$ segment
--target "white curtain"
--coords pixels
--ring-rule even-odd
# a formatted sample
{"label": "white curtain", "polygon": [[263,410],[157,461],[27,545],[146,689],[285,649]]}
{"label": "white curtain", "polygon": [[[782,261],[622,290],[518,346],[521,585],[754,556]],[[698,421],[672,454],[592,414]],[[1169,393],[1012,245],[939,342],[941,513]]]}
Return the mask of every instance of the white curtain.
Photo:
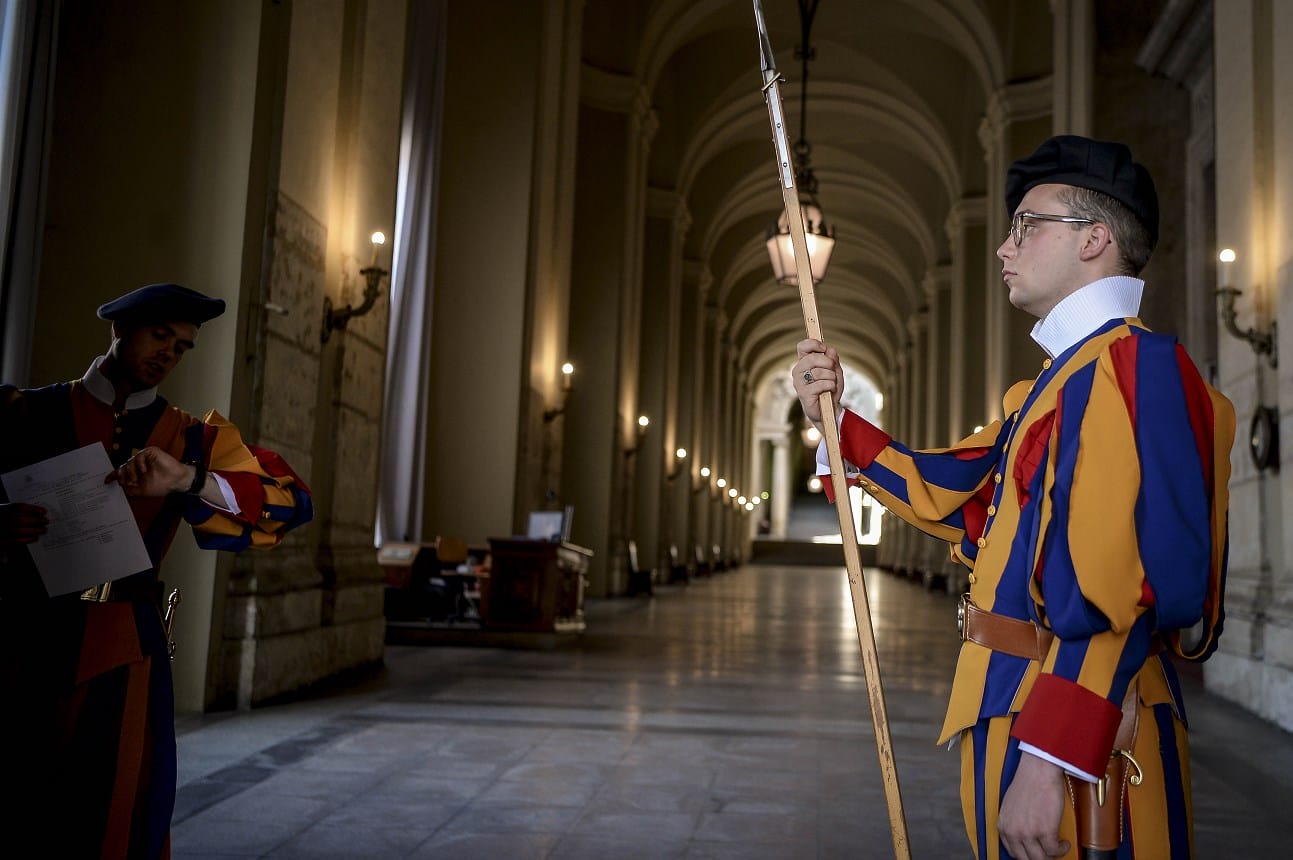
{"label": "white curtain", "polygon": [[433,311],[435,244],[446,38],[446,0],[410,3],[395,236],[380,479],[375,542],[380,547],[384,541],[422,541],[426,431],[428,416],[428,373]]}
{"label": "white curtain", "polygon": [[0,0],[0,205],[0,381],[28,385],[30,369],[31,333],[34,323],[43,216],[46,158],[50,129],[55,53],[54,47],[60,3],[37,0]]}

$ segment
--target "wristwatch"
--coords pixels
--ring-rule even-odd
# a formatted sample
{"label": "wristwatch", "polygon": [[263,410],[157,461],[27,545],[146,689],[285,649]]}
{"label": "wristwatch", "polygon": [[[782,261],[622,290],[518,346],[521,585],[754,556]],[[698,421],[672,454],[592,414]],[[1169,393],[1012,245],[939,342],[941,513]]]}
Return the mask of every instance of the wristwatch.
{"label": "wristwatch", "polygon": [[205,465],[200,462],[196,462],[187,464],[195,467],[195,475],[192,483],[185,493],[189,495],[199,495],[205,485],[208,471]]}

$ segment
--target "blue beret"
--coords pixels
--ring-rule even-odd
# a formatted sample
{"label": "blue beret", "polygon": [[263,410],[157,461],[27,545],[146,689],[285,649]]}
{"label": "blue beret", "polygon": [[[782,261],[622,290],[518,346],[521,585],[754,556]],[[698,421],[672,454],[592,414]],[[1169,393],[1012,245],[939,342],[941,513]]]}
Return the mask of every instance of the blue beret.
{"label": "blue beret", "polygon": [[224,299],[213,298],[177,284],[161,283],[142,287],[100,306],[97,311],[98,318],[108,320],[131,319],[146,319],[151,321],[186,322],[199,326],[203,323],[222,314],[225,309]]}
{"label": "blue beret", "polygon": [[1013,216],[1026,192],[1035,186],[1043,184],[1060,184],[1086,188],[1106,194],[1125,205],[1149,233],[1152,243],[1157,243],[1159,215],[1158,200],[1152,177],[1144,166],[1134,161],[1129,148],[1121,143],[1096,140],[1074,135],[1059,135],[1046,140],[1030,155],[1014,162],[1008,170],[1005,197],[1008,215]]}

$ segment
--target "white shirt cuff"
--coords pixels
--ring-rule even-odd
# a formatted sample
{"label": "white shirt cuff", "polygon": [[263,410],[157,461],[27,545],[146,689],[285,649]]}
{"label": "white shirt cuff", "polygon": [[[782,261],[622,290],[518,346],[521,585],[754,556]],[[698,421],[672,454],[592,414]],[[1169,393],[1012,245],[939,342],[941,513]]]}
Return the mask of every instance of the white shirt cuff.
{"label": "white shirt cuff", "polygon": [[1069,764],[1031,745],[1021,741],[1018,745],[1018,749],[1022,752],[1030,754],[1058,766],[1070,775],[1091,783],[1099,782],[1099,778],[1076,768]]}
{"label": "white shirt cuff", "polygon": [[223,498],[224,504],[220,505],[215,504],[204,499],[203,502],[209,506],[236,515],[241,513],[231,486],[226,479],[215,473],[208,473],[216,482]]}
{"label": "white shirt cuff", "polygon": [[[819,442],[816,453],[816,475],[821,476],[827,476],[831,474],[828,449],[824,436]],[[850,479],[860,474],[856,466],[844,460],[846,478]],[[837,435],[842,425],[846,409],[841,406],[836,415]]]}

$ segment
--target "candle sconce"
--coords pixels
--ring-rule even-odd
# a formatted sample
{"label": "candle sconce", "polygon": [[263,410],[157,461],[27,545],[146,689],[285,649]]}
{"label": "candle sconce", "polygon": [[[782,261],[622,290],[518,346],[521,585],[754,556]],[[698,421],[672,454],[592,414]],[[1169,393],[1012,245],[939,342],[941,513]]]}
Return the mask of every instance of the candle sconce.
{"label": "candle sconce", "polygon": [[647,415],[640,415],[637,420],[637,428],[634,443],[631,447],[627,447],[624,451],[624,455],[626,459],[635,455],[646,433],[650,420]]}
{"label": "candle sconce", "polygon": [[693,493],[698,493],[709,488],[710,484],[711,470],[709,466],[703,466],[699,469],[698,478],[693,480],[692,489]]}
{"label": "candle sconce", "polygon": [[561,405],[557,408],[545,410],[543,414],[543,422],[548,424],[564,413],[569,394],[572,389],[572,382],[574,367],[571,362],[564,362],[561,368],[563,376]]}
{"label": "candle sconce", "polygon": [[[1257,355],[1266,355],[1272,367],[1277,367],[1276,323],[1272,321],[1265,332],[1252,328],[1240,330],[1236,322],[1235,300],[1242,292],[1231,285],[1229,270],[1236,258],[1235,252],[1227,247],[1218,254],[1220,287],[1216,290],[1220,303],[1219,312],[1225,330],[1237,339],[1247,341]],[[1279,468],[1279,415],[1275,408],[1258,404],[1249,425],[1249,449],[1252,461],[1259,472],[1269,469],[1277,472]]]}
{"label": "candle sconce", "polygon": [[345,328],[350,319],[366,314],[373,308],[380,294],[381,280],[390,272],[378,266],[378,249],[385,241],[385,235],[379,231],[372,234],[373,255],[371,264],[359,271],[366,281],[363,302],[357,306],[348,305],[340,309],[335,309],[330,298],[325,296],[323,322],[320,341],[327,343],[333,330]]}
{"label": "candle sconce", "polygon": [[1229,275],[1230,267],[1236,258],[1236,254],[1232,249],[1226,248],[1219,253],[1218,258],[1220,262],[1219,277],[1221,284],[1216,291],[1219,301],[1219,311],[1222,323],[1226,331],[1237,339],[1247,341],[1257,355],[1266,355],[1272,367],[1276,367],[1278,363],[1276,340],[1276,325],[1273,320],[1266,331],[1258,331],[1255,327],[1242,330],[1237,326],[1235,303],[1242,291],[1232,286]]}
{"label": "candle sconce", "polygon": [[671,483],[675,481],[688,455],[687,449],[678,446],[674,453],[674,462],[671,468],[666,475],[666,480]]}

